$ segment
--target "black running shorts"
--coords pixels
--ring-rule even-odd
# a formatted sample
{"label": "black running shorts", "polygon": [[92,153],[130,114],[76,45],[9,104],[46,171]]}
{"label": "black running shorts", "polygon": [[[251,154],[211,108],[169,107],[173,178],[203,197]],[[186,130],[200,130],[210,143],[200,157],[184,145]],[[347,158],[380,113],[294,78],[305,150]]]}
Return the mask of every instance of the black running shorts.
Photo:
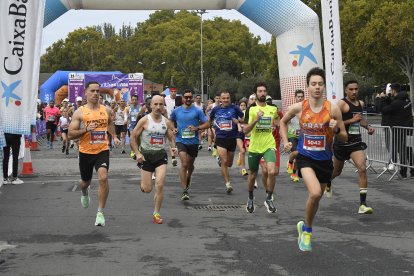
{"label": "black running shorts", "polygon": [[298,170],[298,174],[302,179],[301,170],[303,168],[312,168],[314,171],[316,176],[320,183],[327,183],[331,181],[331,177],[333,169],[333,161],[331,160],[315,160],[300,154],[296,157],[296,163]]}
{"label": "black running shorts", "polygon": [[109,150],[105,150],[97,154],[88,154],[80,152],[79,153],[79,166],[80,170],[81,178],[84,181],[89,181],[92,179],[93,169],[94,167],[96,172],[100,167],[105,167],[108,171],[109,169]]}
{"label": "black running shorts", "polygon": [[229,152],[235,152],[237,145],[237,138],[216,138],[215,143],[215,145],[219,147],[224,148]]}
{"label": "black running shorts", "polygon": [[168,164],[168,158],[167,153],[165,150],[161,150],[160,154],[154,155],[150,155],[143,153],[145,160],[142,164],[142,170],[150,172],[154,172],[156,168],[162,165],[167,164]]}
{"label": "black running shorts", "polygon": [[353,152],[358,151],[362,151],[366,149],[367,145],[363,142],[358,142],[349,144],[348,143],[344,144],[334,143],[334,155],[339,161],[343,161],[343,162],[350,159],[350,156]]}
{"label": "black running shorts", "polygon": [[179,153],[180,152],[185,152],[190,156],[193,158],[196,158],[198,155],[198,148],[199,144],[194,144],[190,145],[184,144],[180,142],[177,142],[176,145]]}

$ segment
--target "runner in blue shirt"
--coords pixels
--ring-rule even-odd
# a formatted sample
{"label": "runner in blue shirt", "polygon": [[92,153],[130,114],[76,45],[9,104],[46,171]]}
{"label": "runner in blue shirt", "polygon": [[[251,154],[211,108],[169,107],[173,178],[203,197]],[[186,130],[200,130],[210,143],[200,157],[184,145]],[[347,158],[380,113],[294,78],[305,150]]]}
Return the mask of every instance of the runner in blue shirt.
{"label": "runner in blue shirt", "polygon": [[193,94],[191,90],[184,90],[183,97],[184,101],[183,105],[173,110],[170,116],[170,120],[177,125],[177,129],[175,130],[176,136],[176,146],[177,146],[181,163],[180,174],[181,183],[183,190],[181,200],[189,200],[189,195],[188,191],[191,185],[191,178],[194,168],[194,161],[198,154],[199,139],[198,135],[198,131],[209,127],[209,122],[203,111],[193,105]]}
{"label": "runner in blue shirt", "polygon": [[234,154],[237,144],[239,118],[243,118],[243,113],[238,106],[231,104],[231,99],[229,91],[222,91],[220,94],[221,105],[214,107],[210,115],[210,121],[215,128],[216,138],[216,143],[218,155],[218,163],[221,168],[221,172],[223,176],[226,188],[226,191],[229,195],[233,189],[230,183],[229,170],[228,168],[233,165]]}

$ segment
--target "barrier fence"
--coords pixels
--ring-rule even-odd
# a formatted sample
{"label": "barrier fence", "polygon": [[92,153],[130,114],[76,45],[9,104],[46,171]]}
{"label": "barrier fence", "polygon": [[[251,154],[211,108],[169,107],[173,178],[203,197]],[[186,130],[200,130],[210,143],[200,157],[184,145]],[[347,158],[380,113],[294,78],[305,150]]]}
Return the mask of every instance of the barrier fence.
{"label": "barrier fence", "polygon": [[395,177],[401,178],[401,175],[406,175],[410,173],[414,174],[414,156],[413,150],[414,146],[413,127],[390,127],[386,126],[372,125],[375,131],[372,135],[368,134],[367,130],[361,128],[362,140],[367,144],[368,148],[366,149],[367,163],[367,169],[371,169],[375,172],[374,164],[377,163],[385,165],[377,177],[378,178],[386,173],[391,174],[391,177],[387,180],[390,181]]}

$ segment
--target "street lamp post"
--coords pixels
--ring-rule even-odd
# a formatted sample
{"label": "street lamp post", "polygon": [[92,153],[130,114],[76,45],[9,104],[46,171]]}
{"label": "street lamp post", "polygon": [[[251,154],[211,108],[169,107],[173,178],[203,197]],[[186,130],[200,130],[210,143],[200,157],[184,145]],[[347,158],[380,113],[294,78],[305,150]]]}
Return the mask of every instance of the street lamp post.
{"label": "street lamp post", "polygon": [[204,74],[203,67],[203,19],[202,17],[205,12],[206,14],[206,10],[204,9],[200,10],[197,10],[197,13],[200,14],[200,18],[201,22],[200,27],[200,48],[201,52],[200,57],[200,68],[201,86],[201,93],[202,101],[204,101],[204,83],[203,72]]}

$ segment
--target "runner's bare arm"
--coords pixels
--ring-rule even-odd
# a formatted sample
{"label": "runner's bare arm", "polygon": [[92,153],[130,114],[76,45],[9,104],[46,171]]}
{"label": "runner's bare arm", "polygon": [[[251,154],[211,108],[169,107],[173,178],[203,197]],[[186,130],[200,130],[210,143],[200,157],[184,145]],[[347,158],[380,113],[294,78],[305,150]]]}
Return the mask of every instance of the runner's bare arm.
{"label": "runner's bare arm", "polygon": [[71,140],[80,138],[83,135],[88,131],[86,126],[81,127],[82,118],[82,114],[81,110],[78,109],[73,113],[72,120],[69,126],[68,133],[68,139]]}
{"label": "runner's bare arm", "polygon": [[174,126],[171,121],[167,121],[167,135],[169,142],[172,154],[174,157],[177,153],[176,142],[174,132]]}
{"label": "runner's bare arm", "polygon": [[[257,112],[257,116],[256,117],[249,125],[248,121],[243,130],[245,134],[249,133],[253,129],[256,124],[260,119],[263,115],[263,110],[262,112],[261,110]],[[250,113],[250,110],[249,111]],[[250,116],[249,117],[250,119]]]}
{"label": "runner's bare arm", "polygon": [[[132,151],[134,151],[135,154],[137,158],[137,161],[139,163],[143,161],[141,152],[139,150],[140,141],[140,137],[148,120],[147,117],[144,117],[140,119],[133,130],[131,134],[130,144]],[[139,162],[138,160],[139,158],[140,160]]]}
{"label": "runner's bare arm", "polygon": [[332,103],[331,108],[332,118],[330,123],[330,127],[332,127],[335,134],[337,140],[341,142],[345,142],[348,140],[348,136],[345,127],[344,123],[342,119],[342,115],[341,111],[337,105]]}

